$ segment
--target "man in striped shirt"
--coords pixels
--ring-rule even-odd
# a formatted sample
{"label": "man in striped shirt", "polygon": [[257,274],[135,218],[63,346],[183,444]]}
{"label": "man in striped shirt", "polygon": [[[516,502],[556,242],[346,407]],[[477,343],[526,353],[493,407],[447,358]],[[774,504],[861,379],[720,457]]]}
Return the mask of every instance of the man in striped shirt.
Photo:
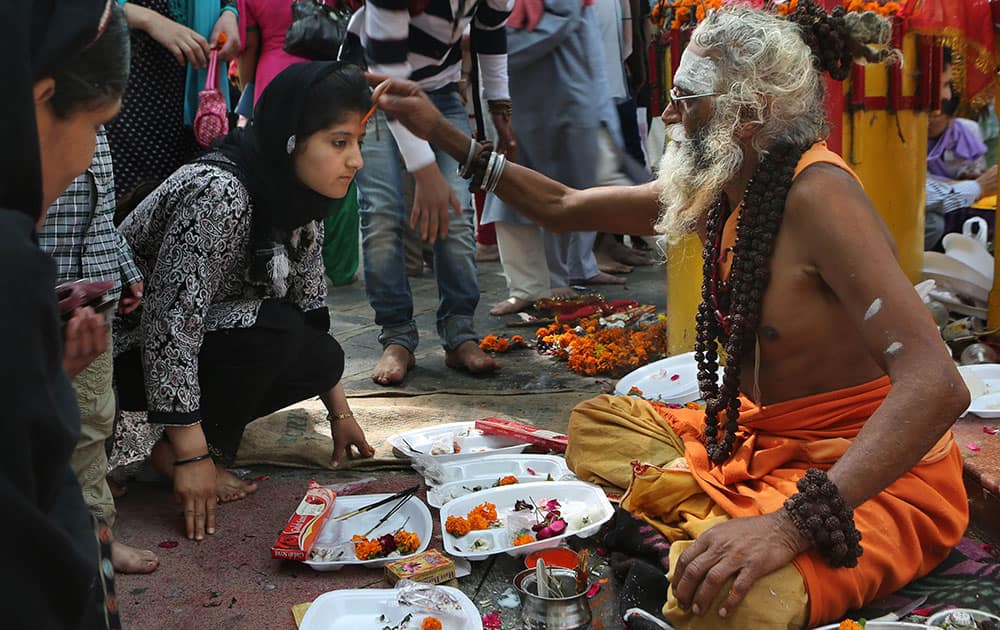
{"label": "man in striped shirt", "polygon": [[[436,326],[446,352],[446,365],[474,373],[492,372],[500,366],[480,349],[472,318],[480,296],[475,261],[474,210],[467,183],[457,175],[458,163],[380,112],[369,121],[363,153],[365,166],[357,176],[362,233],[366,290],[381,330],[379,340],[385,350],[373,373],[373,381],[383,385],[398,384],[415,363],[414,354],[418,341],[410,289],[405,272],[403,249],[404,204],[401,162],[414,178],[415,190],[410,222],[434,248],[434,268],[440,295]],[[513,0],[427,0],[422,8],[410,8],[415,3],[402,0],[366,0],[363,17],[362,41],[370,72],[417,81],[448,120],[461,129],[469,130],[468,116],[459,94],[462,55],[461,39],[467,28],[479,64],[482,87],[498,136],[498,148],[510,154],[514,148],[507,74],[506,22]]]}
{"label": "man in striped shirt", "polygon": [[[94,157],[88,170],[73,181],[70,186],[48,209],[44,223],[38,231],[39,247],[55,259],[58,283],[75,280],[100,281],[110,280],[115,283],[107,296],[120,300],[119,310],[126,313],[136,309],[142,297],[143,279],[127,243],[112,223],[115,207],[115,190],[111,155],[105,130],[102,126],[97,133]],[[111,335],[108,331],[108,349],[74,377],[73,382],[81,417],[80,437],[70,461],[83,493],[84,500],[92,513],[113,526],[116,514],[114,500],[106,478],[108,467],[105,442],[112,434],[116,407],[113,385]],[[114,540],[112,544],[112,563],[117,571],[129,573],[147,573],[157,569],[159,561],[151,551],[135,549]]]}

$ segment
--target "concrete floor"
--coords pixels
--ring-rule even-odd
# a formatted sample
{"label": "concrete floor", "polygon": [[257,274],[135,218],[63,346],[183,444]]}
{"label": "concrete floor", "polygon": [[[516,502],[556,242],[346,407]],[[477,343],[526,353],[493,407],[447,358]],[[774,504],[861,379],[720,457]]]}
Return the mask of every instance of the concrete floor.
{"label": "concrete floor", "polygon": [[[221,507],[219,533],[199,545],[184,539],[178,509],[172,502],[169,489],[162,484],[131,482],[128,495],[120,500],[117,534],[122,541],[141,548],[152,548],[162,557],[161,569],[147,576],[120,575],[116,586],[125,627],[147,630],[162,629],[236,628],[289,630],[295,627],[290,606],[311,600],[325,591],[347,588],[386,588],[381,571],[353,568],[333,573],[316,573],[303,564],[271,560],[267,550],[300,499],[310,478],[326,483],[349,483],[353,480],[368,480],[353,492],[390,492],[411,485],[417,480],[402,462],[395,470],[332,471],[321,469],[252,466],[243,473],[251,477],[268,477],[255,496]],[[445,368],[435,329],[436,285],[428,269],[421,277],[411,279],[416,320],[423,340],[416,353],[418,365],[401,387],[384,388],[374,385],[369,376],[380,354],[373,317],[361,282],[332,290],[329,298],[334,334],[344,348],[348,362],[343,381],[350,396],[370,406],[373,398],[386,400],[410,397],[415,403],[448,404],[450,414],[463,405],[470,421],[487,412],[530,419],[536,424],[564,432],[571,402],[609,390],[615,381],[582,377],[569,372],[565,365],[523,350],[494,377],[474,377]],[[497,604],[521,565],[517,559],[504,556],[473,564],[473,573],[460,581],[460,586],[484,612],[501,610],[505,628],[519,628],[516,609],[504,609]],[[479,333],[532,335],[535,328],[505,329],[503,320],[487,315],[491,305],[507,296],[499,262],[480,263],[481,301],[475,317]],[[609,299],[628,298],[664,309],[664,269],[660,266],[636,269],[623,287],[595,287]],[[593,602],[596,628],[620,628],[613,581],[608,580]],[[476,404],[477,399],[490,400],[490,410]],[[607,577],[607,568],[599,564],[598,577]],[[441,548],[438,537],[431,547]]]}

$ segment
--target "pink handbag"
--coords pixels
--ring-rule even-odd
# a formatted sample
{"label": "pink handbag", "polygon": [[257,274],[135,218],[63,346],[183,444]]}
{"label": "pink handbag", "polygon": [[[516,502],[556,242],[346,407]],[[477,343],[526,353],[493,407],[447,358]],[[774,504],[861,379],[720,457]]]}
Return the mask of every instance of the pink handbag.
{"label": "pink handbag", "polygon": [[229,129],[226,103],[222,93],[218,88],[217,70],[218,66],[218,50],[211,50],[205,89],[199,93],[199,103],[193,124],[193,128],[196,140],[203,147],[208,147],[214,139],[227,134]]}

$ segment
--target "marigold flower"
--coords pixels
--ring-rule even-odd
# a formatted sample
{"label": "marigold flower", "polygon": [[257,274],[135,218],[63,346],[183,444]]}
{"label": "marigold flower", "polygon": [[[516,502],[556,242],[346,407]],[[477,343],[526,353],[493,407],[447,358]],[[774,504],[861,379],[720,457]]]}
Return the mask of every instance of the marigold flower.
{"label": "marigold flower", "polygon": [[475,531],[489,529],[489,522],[479,513],[474,511],[470,512],[467,519],[471,530]]}
{"label": "marigold flower", "polygon": [[491,523],[498,520],[498,514],[495,505],[486,501],[485,503],[479,505],[471,511],[468,516],[470,519],[473,514],[478,514],[483,517],[486,521]]}
{"label": "marigold flower", "polygon": [[408,555],[416,552],[421,543],[419,536],[412,532],[401,531],[396,534],[394,539],[398,550],[401,555]]}
{"label": "marigold flower", "polygon": [[528,544],[535,542],[534,538],[531,534],[523,533],[517,536],[516,536],[513,542],[515,546],[520,546]]}
{"label": "marigold flower", "polygon": [[364,561],[379,557],[383,551],[380,543],[377,539],[370,540],[363,536],[355,535],[351,538],[355,545],[355,554],[358,559]]}
{"label": "marigold flower", "polygon": [[456,537],[461,537],[467,534],[471,529],[469,522],[465,518],[456,516],[449,516],[446,520],[445,528],[446,532]]}
{"label": "marigold flower", "polygon": [[499,480],[498,485],[499,486],[514,485],[519,483],[518,478],[513,475],[507,475]]}
{"label": "marigold flower", "polygon": [[421,630],[442,630],[442,625],[440,621],[435,618],[431,617],[425,617],[421,625]]}

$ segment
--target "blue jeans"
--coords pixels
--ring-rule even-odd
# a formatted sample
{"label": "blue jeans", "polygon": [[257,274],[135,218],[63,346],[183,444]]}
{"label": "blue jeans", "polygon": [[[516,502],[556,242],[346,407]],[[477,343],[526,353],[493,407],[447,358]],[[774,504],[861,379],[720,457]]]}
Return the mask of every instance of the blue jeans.
{"label": "blue jeans", "polygon": [[[412,295],[405,269],[403,240],[404,226],[409,219],[409,211],[404,202],[401,156],[383,113],[379,111],[369,122],[363,147],[364,166],[357,176],[365,283],[369,302],[375,312],[375,323],[382,327],[378,340],[384,346],[398,344],[413,352],[418,345],[418,332],[413,317]],[[461,217],[449,212],[448,237],[436,241],[433,247],[434,271],[438,286],[437,331],[446,350],[453,350],[465,341],[478,339],[473,326],[473,317],[480,296],[475,258],[474,211],[468,183],[457,175],[458,162],[435,147],[436,164],[455,193],[463,210]],[[457,93],[450,90],[430,93],[431,100],[452,124],[465,132],[469,131],[468,115]]]}

